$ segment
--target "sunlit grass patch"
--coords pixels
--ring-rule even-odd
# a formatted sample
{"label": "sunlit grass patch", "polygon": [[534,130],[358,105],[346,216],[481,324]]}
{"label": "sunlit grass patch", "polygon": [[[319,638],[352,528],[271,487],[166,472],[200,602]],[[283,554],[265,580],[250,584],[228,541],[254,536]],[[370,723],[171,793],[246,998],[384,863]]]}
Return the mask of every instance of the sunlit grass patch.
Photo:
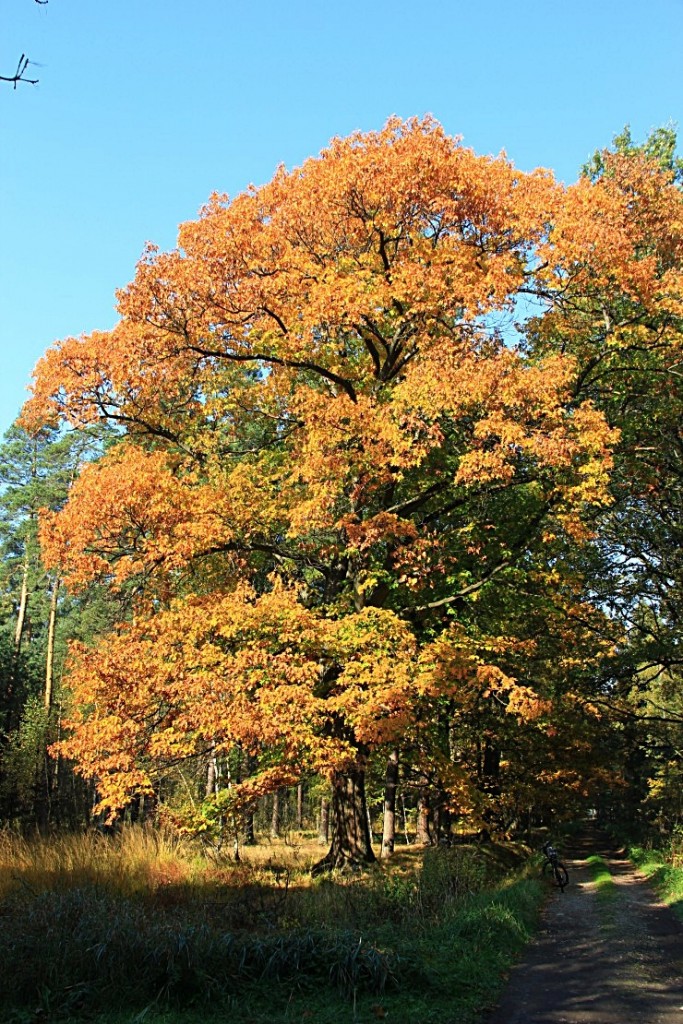
{"label": "sunlit grass patch", "polygon": [[27,838],[10,831],[0,832],[0,896],[19,886],[38,891],[42,889],[87,886],[103,887],[125,894],[153,889],[170,881],[190,880],[197,869],[191,851],[171,836],[151,829],[126,828],[119,833],[104,835],[96,831],[50,837],[38,836]]}
{"label": "sunlit grass patch", "polygon": [[593,881],[595,885],[598,898],[605,901],[613,899],[616,895],[616,884],[604,858],[599,855],[592,855],[587,858],[586,862],[591,872]]}

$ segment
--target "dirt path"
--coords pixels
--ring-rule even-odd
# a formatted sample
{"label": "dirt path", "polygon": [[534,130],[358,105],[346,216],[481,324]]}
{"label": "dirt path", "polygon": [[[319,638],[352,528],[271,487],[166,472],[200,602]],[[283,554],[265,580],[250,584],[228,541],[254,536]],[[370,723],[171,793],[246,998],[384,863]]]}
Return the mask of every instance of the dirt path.
{"label": "dirt path", "polygon": [[[564,893],[555,892],[546,906],[539,934],[522,961],[514,968],[500,1006],[487,1019],[487,1024],[683,1024],[683,926],[670,909],[659,901],[630,862],[611,849],[607,837],[596,829],[585,829],[561,855],[570,872],[570,884]],[[611,896],[599,897],[586,858],[596,853],[603,856],[617,886]]]}

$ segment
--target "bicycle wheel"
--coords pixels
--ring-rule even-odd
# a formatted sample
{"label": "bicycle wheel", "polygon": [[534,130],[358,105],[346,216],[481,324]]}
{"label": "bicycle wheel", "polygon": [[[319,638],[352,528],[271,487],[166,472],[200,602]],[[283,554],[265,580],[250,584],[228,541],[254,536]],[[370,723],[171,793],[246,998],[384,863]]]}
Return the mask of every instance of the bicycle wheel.
{"label": "bicycle wheel", "polygon": [[559,861],[554,867],[553,873],[554,879],[554,883],[562,892],[567,884],[568,884],[569,880],[568,872],[565,866]]}
{"label": "bicycle wheel", "polygon": [[550,860],[546,860],[542,866],[542,875],[547,878],[552,878],[554,874],[554,865]]}

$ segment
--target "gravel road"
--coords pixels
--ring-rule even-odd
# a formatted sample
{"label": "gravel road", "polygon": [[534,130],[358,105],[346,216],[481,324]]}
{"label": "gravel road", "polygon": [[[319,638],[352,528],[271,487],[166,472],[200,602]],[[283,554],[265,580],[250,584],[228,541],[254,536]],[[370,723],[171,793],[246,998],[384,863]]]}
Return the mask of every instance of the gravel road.
{"label": "gravel road", "polygon": [[[485,1024],[683,1024],[683,925],[670,909],[661,903],[630,862],[612,848],[605,834],[596,829],[586,829],[561,852],[570,874],[570,884],[564,892],[554,892],[545,909],[539,933],[521,962],[514,968],[500,1005],[487,1019]],[[616,884],[612,894],[599,897],[586,859],[595,852],[603,856]]]}

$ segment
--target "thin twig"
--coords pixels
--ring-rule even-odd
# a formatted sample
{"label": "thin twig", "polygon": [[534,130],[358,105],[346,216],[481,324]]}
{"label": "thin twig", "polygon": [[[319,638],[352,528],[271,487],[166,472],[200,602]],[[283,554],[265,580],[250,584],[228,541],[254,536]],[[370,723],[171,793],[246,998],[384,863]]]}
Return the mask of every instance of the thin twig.
{"label": "thin twig", "polygon": [[26,55],[22,54],[18,62],[17,69],[13,76],[4,76],[0,75],[0,81],[13,83],[13,87],[15,90],[19,81],[29,84],[37,84],[39,79],[29,79],[25,77],[26,70],[31,63]]}

